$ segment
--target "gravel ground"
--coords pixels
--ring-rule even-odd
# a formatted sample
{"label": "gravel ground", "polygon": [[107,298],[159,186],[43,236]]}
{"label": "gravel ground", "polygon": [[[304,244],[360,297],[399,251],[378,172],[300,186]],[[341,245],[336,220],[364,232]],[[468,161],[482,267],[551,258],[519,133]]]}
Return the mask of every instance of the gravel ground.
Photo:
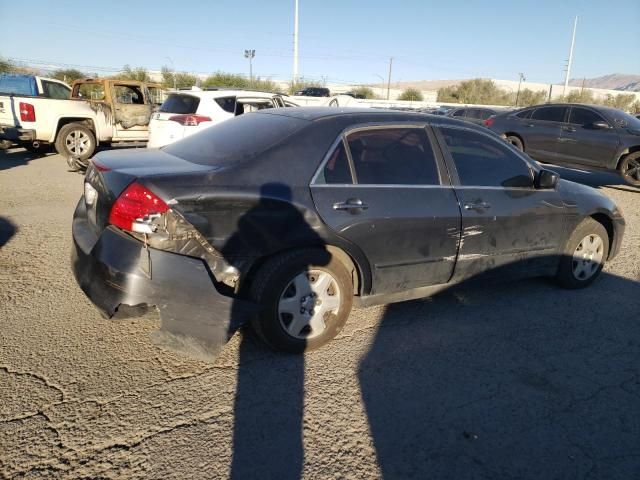
{"label": "gravel ground", "polygon": [[380,478],[445,478],[640,479],[640,244],[639,193],[621,184],[616,176],[561,171],[562,175],[596,185],[623,207],[628,225],[622,251],[590,289],[566,292],[541,279],[494,287],[459,287],[427,300],[354,311],[343,334],[327,347],[302,357],[271,353],[249,335],[236,334],[212,365],[164,351],[148,340],[159,324],[156,314],[126,322],[103,320],[75,284],[69,265],[71,215],[82,190],[82,176],[66,172],[64,159],[55,155],[37,159],[19,149],[0,154],[0,238],[13,235],[0,250],[0,477],[107,478]]}

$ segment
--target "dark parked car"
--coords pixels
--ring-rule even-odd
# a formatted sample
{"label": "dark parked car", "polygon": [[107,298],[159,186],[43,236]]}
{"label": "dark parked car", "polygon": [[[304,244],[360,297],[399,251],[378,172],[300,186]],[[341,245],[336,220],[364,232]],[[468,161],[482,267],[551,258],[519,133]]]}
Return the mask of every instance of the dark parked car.
{"label": "dark parked car", "polygon": [[330,89],[323,87],[307,87],[303,89],[295,92],[294,95],[299,96],[324,97],[330,97]]}
{"label": "dark parked car", "polygon": [[485,121],[499,112],[494,109],[482,107],[460,107],[458,108],[454,108],[447,111],[446,116],[448,116],[480,125],[484,125]]}
{"label": "dark parked car", "polygon": [[544,169],[487,129],[446,117],[370,109],[334,109],[328,107],[267,110],[240,116],[157,150],[101,152],[86,173],[85,188],[73,218],[73,268],[79,285],[105,316],[136,314],[150,305],[158,308],[164,329],[209,346],[221,344],[249,317],[256,331],[274,348],[297,352],[325,344],[341,330],[353,305],[367,306],[424,297],[473,277],[506,279],[539,275],[555,277],[564,287],[577,288],[591,284],[607,261],[618,253],[625,222],[613,201],[590,187],[569,182]]}
{"label": "dark parked car", "polygon": [[490,129],[502,135],[515,146],[540,162],[589,169],[617,170],[626,182],[635,186],[640,186],[640,120],[620,110],[602,106],[571,104],[541,105],[498,115],[484,122]]}

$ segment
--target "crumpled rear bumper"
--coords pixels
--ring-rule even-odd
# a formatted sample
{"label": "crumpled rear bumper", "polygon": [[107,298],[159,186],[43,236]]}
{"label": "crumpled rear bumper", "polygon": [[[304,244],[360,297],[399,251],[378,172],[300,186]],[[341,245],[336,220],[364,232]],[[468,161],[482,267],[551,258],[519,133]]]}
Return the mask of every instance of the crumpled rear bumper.
{"label": "crumpled rear bumper", "polygon": [[74,215],[73,228],[72,268],[79,286],[105,317],[133,316],[150,307],[157,307],[161,320],[161,328],[153,337],[156,342],[195,357],[209,360],[215,357],[221,348],[233,334],[256,310],[252,303],[223,295],[217,289],[203,260],[145,247],[143,243],[113,227],[106,227],[98,237],[87,220],[84,198],[81,198]]}

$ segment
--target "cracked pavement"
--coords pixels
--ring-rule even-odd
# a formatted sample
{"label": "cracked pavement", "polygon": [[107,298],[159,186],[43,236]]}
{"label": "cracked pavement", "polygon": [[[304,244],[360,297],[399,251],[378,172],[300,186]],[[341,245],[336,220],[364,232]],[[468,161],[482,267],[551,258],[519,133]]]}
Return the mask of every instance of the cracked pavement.
{"label": "cracked pavement", "polygon": [[354,311],[341,335],[327,347],[301,357],[270,352],[246,332],[235,335],[212,365],[162,350],[148,340],[160,322],[155,314],[132,320],[103,320],[76,285],[69,266],[71,216],[82,189],[82,176],[67,172],[64,160],[55,154],[38,159],[18,149],[0,153],[0,237],[13,234],[0,250],[0,478],[301,478],[612,479],[640,478],[640,236],[639,192],[622,184],[615,175],[582,173],[559,169],[561,175],[597,185],[623,207],[628,225],[621,252],[592,287],[581,291],[565,291],[540,278],[501,286],[459,286],[429,299]]}

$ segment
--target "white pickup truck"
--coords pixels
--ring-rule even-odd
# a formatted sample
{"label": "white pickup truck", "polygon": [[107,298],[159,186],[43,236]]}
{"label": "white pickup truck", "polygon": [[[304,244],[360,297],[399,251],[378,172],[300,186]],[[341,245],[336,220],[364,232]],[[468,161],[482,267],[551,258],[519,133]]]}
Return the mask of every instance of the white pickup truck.
{"label": "white pickup truck", "polygon": [[56,80],[26,75],[13,75],[13,82],[3,82],[6,76],[0,76],[0,140],[13,141],[32,150],[38,150],[46,145],[53,144],[58,152],[68,158],[73,157],[83,161],[91,157],[99,143],[126,147],[145,146],[148,139],[148,125],[153,106],[153,98],[149,91],[149,86],[143,82],[99,79],[88,79],[75,81],[71,88]]}

